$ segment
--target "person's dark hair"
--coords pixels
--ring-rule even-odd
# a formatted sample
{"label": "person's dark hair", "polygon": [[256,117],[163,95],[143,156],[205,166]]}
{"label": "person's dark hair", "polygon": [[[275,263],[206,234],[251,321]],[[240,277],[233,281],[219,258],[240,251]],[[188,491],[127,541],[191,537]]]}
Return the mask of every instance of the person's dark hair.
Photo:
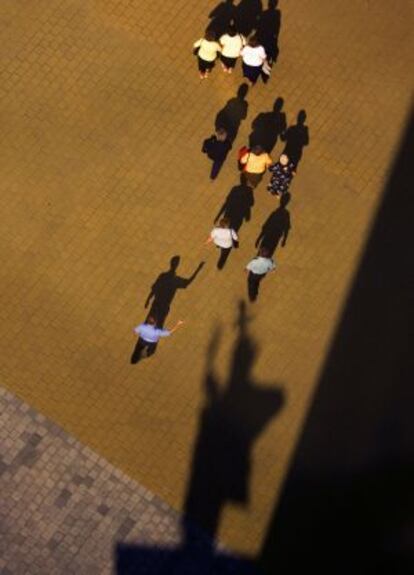
{"label": "person's dark hair", "polygon": [[214,32],[215,31],[210,29],[206,31],[205,36],[205,40],[210,41],[216,41],[216,33]]}
{"label": "person's dark hair", "polygon": [[228,28],[227,33],[228,35],[232,37],[236,36],[238,32],[237,33],[236,25],[235,27],[234,23],[231,23]]}
{"label": "person's dark hair", "polygon": [[259,255],[262,257],[268,257],[270,252],[269,252],[268,248],[264,247],[261,247],[259,251]]}
{"label": "person's dark hair", "polygon": [[264,151],[262,146],[260,145],[256,145],[252,147],[251,152],[256,155],[259,155],[263,153]]}
{"label": "person's dark hair", "polygon": [[228,218],[222,218],[219,222],[219,226],[222,228],[228,228],[230,226],[230,222]]}
{"label": "person's dark hair", "polygon": [[156,321],[154,317],[152,316],[148,316],[146,323],[150,325],[156,326],[154,325],[156,325]]}
{"label": "person's dark hair", "polygon": [[249,39],[248,44],[251,47],[256,47],[260,45],[259,42],[259,41],[256,35],[254,35]]}

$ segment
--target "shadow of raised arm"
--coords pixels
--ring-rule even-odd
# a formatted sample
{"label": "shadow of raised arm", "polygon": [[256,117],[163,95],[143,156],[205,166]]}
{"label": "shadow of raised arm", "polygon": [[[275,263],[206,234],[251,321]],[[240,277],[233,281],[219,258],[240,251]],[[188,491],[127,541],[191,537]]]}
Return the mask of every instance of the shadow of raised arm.
{"label": "shadow of raised arm", "polygon": [[148,308],[149,305],[151,301],[155,296],[155,294],[152,287],[146,300],[144,306],[145,309]]}
{"label": "shadow of raised arm", "polygon": [[227,198],[222,205],[214,220],[215,225],[224,214],[226,210],[228,202]]}

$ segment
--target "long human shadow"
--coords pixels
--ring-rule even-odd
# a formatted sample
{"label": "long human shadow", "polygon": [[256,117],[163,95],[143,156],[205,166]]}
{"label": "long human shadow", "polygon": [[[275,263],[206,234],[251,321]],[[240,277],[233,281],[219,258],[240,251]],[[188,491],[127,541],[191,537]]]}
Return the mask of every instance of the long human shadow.
{"label": "long human shadow", "polygon": [[279,54],[279,49],[278,42],[281,25],[281,11],[277,8],[278,4],[278,0],[268,0],[268,8],[261,13],[258,20],[256,34],[260,43],[265,49],[268,61],[272,64],[276,62]]}
{"label": "long human shadow", "polygon": [[283,248],[285,246],[291,229],[291,220],[290,213],[286,206],[288,205],[290,198],[289,192],[286,192],[281,198],[279,207],[273,212],[269,216],[263,225],[260,233],[255,242],[255,247],[259,249],[266,248],[269,253],[269,257],[272,257],[280,241]]}
{"label": "long human shadow", "polygon": [[234,4],[234,0],[223,0],[210,12],[209,17],[210,21],[205,31],[210,31],[214,33],[217,39],[227,32],[229,28],[231,23],[234,19],[236,14],[237,8]]}
{"label": "long human shadow", "polygon": [[242,121],[247,117],[248,105],[246,98],[248,91],[248,85],[244,83],[238,87],[237,95],[229,100],[226,104],[223,109],[218,112],[215,121],[215,126],[216,130],[221,128],[225,129],[232,144],[236,137]]}
{"label": "long human shadow", "polygon": [[227,218],[230,222],[230,228],[234,229],[237,233],[239,231],[244,221],[249,221],[251,217],[251,210],[254,204],[254,195],[251,188],[241,183],[241,184],[233,187],[224,201],[213,222],[216,223],[223,217]]}
{"label": "long human shadow", "polygon": [[148,315],[156,319],[158,327],[163,327],[171,307],[172,302],[178,289],[185,289],[194,281],[204,264],[202,261],[193,273],[189,278],[183,278],[176,274],[180,263],[180,256],[176,255],[170,259],[170,268],[166,271],[161,273],[151,287],[144,306],[146,310],[151,303],[151,306]]}
{"label": "long human shadow", "polygon": [[285,112],[283,110],[284,101],[282,97],[278,97],[275,101],[273,106],[273,110],[269,112],[262,112],[254,119],[251,126],[252,131],[249,137],[249,143],[250,149],[256,145],[261,145],[266,152],[270,153],[276,145],[278,137],[281,137],[285,132],[287,127],[286,116]]}
{"label": "long human shadow", "polygon": [[[194,280],[204,265],[202,261],[193,273],[189,278],[184,278],[177,275],[177,269],[180,263],[180,256],[176,255],[171,258],[170,263],[170,268],[158,276],[151,288],[144,305],[146,309],[151,305],[150,309],[147,315],[147,321],[150,316],[156,320],[156,327],[163,328],[177,290],[182,289],[186,289]],[[139,345],[139,336],[130,359],[132,364],[137,363],[141,356],[141,351]],[[157,344],[153,350],[152,355],[156,352]]]}
{"label": "long human shadow", "polygon": [[234,16],[234,19],[237,30],[246,37],[250,35],[257,28],[261,14],[263,10],[262,1],[260,0],[241,0],[236,7],[236,12]]}
{"label": "long human shadow", "polygon": [[414,217],[412,153],[414,147],[414,120],[411,116],[399,150],[348,298],[328,355],[283,488],[270,525],[261,556],[261,564],[268,574],[301,572],[302,564],[312,573],[376,575],[380,573],[404,574],[412,572],[414,552],[414,437],[413,396],[414,367],[412,348],[413,323],[412,224]]}
{"label": "long human shadow", "polygon": [[254,560],[216,549],[217,531],[223,509],[229,503],[247,506],[250,499],[250,479],[252,463],[252,451],[255,442],[268,424],[283,408],[286,396],[278,384],[264,385],[254,380],[252,372],[259,348],[249,333],[248,324],[250,319],[247,315],[245,302],[240,302],[236,322],[237,333],[231,360],[230,372],[227,381],[221,382],[216,374],[214,364],[221,337],[221,331],[218,327],[212,334],[206,357],[206,365],[202,383],[204,402],[201,410],[184,504],[184,513],[181,521],[183,537],[181,545],[175,548],[153,546],[118,544],[115,549],[116,575],[133,575],[137,574],[156,575],[257,575],[262,572],[256,565]]}
{"label": "long human shadow", "polygon": [[301,110],[298,114],[296,124],[291,125],[281,136],[281,140],[285,142],[285,146],[282,154],[286,154],[293,163],[297,167],[303,155],[303,148],[309,145],[310,142],[309,129],[306,125],[306,110]]}

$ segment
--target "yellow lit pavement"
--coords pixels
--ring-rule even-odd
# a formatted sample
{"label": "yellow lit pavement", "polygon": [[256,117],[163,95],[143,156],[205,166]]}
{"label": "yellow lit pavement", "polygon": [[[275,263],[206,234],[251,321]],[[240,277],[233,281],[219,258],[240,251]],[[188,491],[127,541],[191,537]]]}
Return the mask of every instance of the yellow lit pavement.
{"label": "yellow lit pavement", "polygon": [[[1,383],[180,511],[185,497],[201,410],[204,406],[207,353],[213,337],[220,332],[214,367],[218,383],[226,385],[236,340],[239,301],[246,298],[244,266],[255,253],[254,242],[266,218],[278,205],[261,184],[256,190],[252,218],[240,229],[240,247],[232,253],[223,271],[216,271],[216,251],[203,245],[218,211],[231,188],[238,183],[237,149],[247,142],[256,115],[271,111],[275,99],[282,96],[289,126],[301,109],[306,110],[310,138],[291,189],[292,199],[288,206],[292,226],[286,246],[276,249],[277,271],[263,281],[258,302],[247,307],[249,336],[257,347],[250,383],[284,390],[284,407],[268,422],[252,446],[248,503],[224,507],[218,536],[233,549],[252,555],[259,549],[348,290],[397,147],[410,102],[414,47],[411,38],[414,2],[306,0],[294,3],[281,1],[280,56],[267,85],[259,84],[247,94],[248,113],[221,174],[213,184],[208,180],[209,164],[201,152],[202,141],[213,132],[215,116],[235,94],[242,81],[239,65],[233,76],[225,76],[218,65],[207,82],[199,81],[191,44],[201,36],[215,2],[143,0],[68,0],[25,2],[3,1],[1,11],[0,97],[1,105],[1,211]],[[181,317],[186,322],[182,330],[160,344],[154,357],[132,366],[129,360],[136,342],[132,329],[147,316],[144,304],[153,283],[175,254],[182,258],[176,274],[189,279],[201,261],[207,262],[192,283],[175,294],[166,323],[168,327]],[[284,149],[278,141],[273,158]]]}

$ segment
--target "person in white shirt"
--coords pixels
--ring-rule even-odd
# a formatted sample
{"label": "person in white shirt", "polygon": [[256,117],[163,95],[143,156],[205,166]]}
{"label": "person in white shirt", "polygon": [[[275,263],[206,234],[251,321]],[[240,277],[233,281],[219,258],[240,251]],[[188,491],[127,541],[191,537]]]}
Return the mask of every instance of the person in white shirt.
{"label": "person in white shirt", "polygon": [[231,25],[228,32],[220,37],[219,42],[222,48],[221,55],[222,69],[223,67],[224,72],[231,74],[236,64],[237,59],[240,55],[242,49],[246,44],[246,39],[241,34],[237,33],[235,26]]}
{"label": "person in white shirt", "polygon": [[216,40],[215,33],[212,31],[206,31],[205,36],[193,44],[193,53],[198,56],[198,67],[201,80],[207,78],[214,65],[221,48],[220,44]]}
{"label": "person in white shirt", "polygon": [[206,242],[206,245],[212,242],[221,250],[220,258],[217,263],[217,269],[222,270],[233,246],[238,245],[238,235],[234,230],[230,228],[230,221],[226,218],[222,218],[220,221],[218,226],[213,228]]}
{"label": "person in white shirt", "polygon": [[263,64],[267,64],[267,58],[266,53],[262,45],[260,45],[256,36],[249,39],[248,45],[241,50],[243,72],[243,76],[249,81],[251,86],[255,85],[262,71]]}

